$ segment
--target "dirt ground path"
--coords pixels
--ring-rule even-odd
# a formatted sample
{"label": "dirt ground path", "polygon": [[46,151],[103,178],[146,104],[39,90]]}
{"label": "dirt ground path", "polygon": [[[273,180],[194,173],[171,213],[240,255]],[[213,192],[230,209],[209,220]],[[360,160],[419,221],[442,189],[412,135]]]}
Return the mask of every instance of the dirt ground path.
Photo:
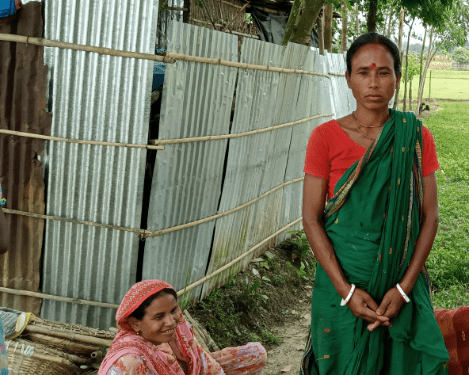
{"label": "dirt ground path", "polygon": [[286,324],[282,326],[271,329],[275,335],[283,339],[282,343],[278,346],[268,351],[267,365],[263,371],[263,375],[296,375],[299,373],[300,363],[305,347],[310,325],[311,315],[311,291],[306,291],[305,297],[295,309],[288,312],[289,316]]}

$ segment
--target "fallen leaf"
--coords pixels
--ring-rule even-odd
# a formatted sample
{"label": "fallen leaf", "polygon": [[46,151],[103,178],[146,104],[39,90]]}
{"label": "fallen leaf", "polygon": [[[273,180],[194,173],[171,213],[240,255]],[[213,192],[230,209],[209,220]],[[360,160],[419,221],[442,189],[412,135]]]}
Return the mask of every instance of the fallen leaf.
{"label": "fallen leaf", "polygon": [[267,258],[271,259],[275,258],[275,255],[269,251],[265,251],[264,254],[266,257],[267,255]]}
{"label": "fallen leaf", "polygon": [[291,257],[293,261],[300,256],[297,255],[299,254],[294,253],[293,254],[292,252]]}
{"label": "fallen leaf", "polygon": [[313,286],[309,285],[305,285],[303,288],[306,290],[312,290],[313,288]]}
{"label": "fallen leaf", "polygon": [[280,371],[283,372],[289,372],[291,370],[292,366],[293,365],[290,365],[285,367]]}
{"label": "fallen leaf", "polygon": [[259,277],[260,277],[260,274],[258,270],[253,268],[252,271],[253,275]]}
{"label": "fallen leaf", "polygon": [[262,262],[265,260],[262,258],[256,258],[252,260],[251,259],[251,263],[257,263]]}

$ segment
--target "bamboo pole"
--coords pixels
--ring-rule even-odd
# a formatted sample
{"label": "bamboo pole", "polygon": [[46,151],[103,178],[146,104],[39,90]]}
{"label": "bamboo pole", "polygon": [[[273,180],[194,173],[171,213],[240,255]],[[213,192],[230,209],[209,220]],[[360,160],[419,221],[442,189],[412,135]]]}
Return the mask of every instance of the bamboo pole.
{"label": "bamboo pole", "polygon": [[205,63],[205,64],[220,65],[237,68],[244,69],[267,71],[282,73],[297,74],[302,74],[320,76],[330,78],[329,74],[296,69],[272,67],[267,65],[260,65],[236,62],[227,60],[212,58],[193,56],[179,53],[169,52],[162,52],[161,55],[156,55],[105,48],[50,40],[42,38],[28,37],[17,35],[1,33],[0,40],[13,42],[17,42],[41,46],[62,48],[97,53],[106,55],[150,60],[168,63],[174,63],[178,60]]}
{"label": "bamboo pole", "polygon": [[241,133],[221,135],[194,137],[178,139],[173,139],[157,140],[159,139],[150,140],[149,142],[156,145],[185,143],[206,141],[228,139],[237,138],[252,135],[274,130],[295,125],[309,121],[317,118],[326,117],[332,117],[334,114],[320,114],[307,118],[283,124],[273,126],[261,129],[254,130]]}
{"label": "bamboo pole", "polygon": [[240,260],[247,256],[260,247],[284,231],[297,223],[302,220],[302,216],[294,221],[285,226],[253,247],[245,253],[236,258],[235,259],[211,274],[206,276],[198,281],[177,292],[178,296],[182,296],[186,292],[194,288],[217,275],[229,268]]}
{"label": "bamboo pole", "polygon": [[29,37],[18,35],[0,33],[0,40],[5,41],[16,42],[35,45],[45,47],[53,47],[89,52],[113,56],[132,58],[143,59],[163,62],[168,63],[175,63],[170,58],[158,55],[143,53],[112,49],[103,47],[99,47],[63,42],[34,37]]}
{"label": "bamboo pole", "polygon": [[171,52],[161,52],[162,55],[176,60],[180,60],[193,62],[197,62],[214,65],[221,65],[235,68],[267,71],[272,72],[291,74],[304,74],[308,75],[321,76],[329,78],[331,77],[328,74],[296,69],[275,67],[270,66],[266,65],[260,65],[244,63],[220,59],[205,57],[192,56],[179,53]]}
{"label": "bamboo pole", "polygon": [[134,148],[148,149],[159,150],[164,150],[164,147],[161,146],[147,145],[132,144],[111,142],[93,141],[82,140],[43,135],[39,134],[23,132],[15,131],[4,129],[0,129],[0,134],[4,134],[14,136],[33,138],[52,141],[58,141],[70,143],[83,144],[97,145],[112,146],[116,146]]}
{"label": "bamboo pole", "polygon": [[2,287],[0,287],[0,292],[17,295],[23,296],[27,296],[46,299],[79,304],[86,305],[101,307],[117,309],[120,305],[92,301],[72,298],[67,297],[63,297],[35,292],[22,290],[13,289]]}
{"label": "bamboo pole", "polygon": [[117,226],[106,224],[102,224],[88,221],[84,221],[76,220],[60,217],[28,212],[16,210],[11,209],[3,208],[4,213],[13,214],[41,219],[52,220],[67,222],[97,227],[101,228],[105,228],[124,231],[140,234],[151,233],[151,232],[143,229],[139,229]]}
{"label": "bamboo pole", "polygon": [[40,327],[32,324],[28,324],[25,328],[26,332],[38,333],[56,337],[67,339],[73,341],[78,341],[89,344],[108,347],[112,344],[112,340],[108,340],[91,336],[71,332],[69,333],[52,329],[45,327]]}
{"label": "bamboo pole", "polygon": [[258,197],[241,205],[229,210],[222,213],[218,214],[202,219],[185,224],[180,225],[169,228],[148,233],[142,234],[140,238],[146,238],[153,237],[179,230],[189,228],[194,226],[199,225],[212,220],[220,218],[240,210],[254,203],[278,190],[284,187],[293,183],[299,182],[304,180],[304,176],[287,182],[280,185],[270,190]]}
{"label": "bamboo pole", "polygon": [[[17,295],[21,295],[65,302],[109,308],[118,309],[120,305],[70,298],[66,297],[62,297],[29,291],[10,289],[11,288],[0,287],[0,292]],[[302,216],[282,228],[253,247],[246,252],[211,274],[206,276],[198,281],[177,292],[177,296],[181,296],[186,292],[194,288],[217,275],[225,270],[257,249],[284,231],[302,220]],[[83,336],[88,337],[90,336],[74,334],[74,336],[78,341],[82,341],[78,336]],[[37,330],[30,330],[31,332],[44,333]],[[59,337],[70,338],[66,333],[65,336],[56,336]],[[47,334],[52,334],[50,329],[47,329]],[[95,342],[83,341],[94,345]],[[32,327],[34,325],[28,325],[26,328]],[[105,340],[104,338],[99,340]]]}
{"label": "bamboo pole", "polygon": [[125,231],[138,234],[140,238],[154,237],[199,225],[225,216],[240,210],[254,203],[280,189],[287,185],[301,181],[305,178],[301,177],[284,183],[270,190],[258,197],[252,200],[230,210],[202,219],[188,223],[156,231],[149,231],[144,229],[130,228],[97,223],[93,222],[76,220],[54,216],[40,214],[4,208],[3,207],[3,212],[9,214],[13,214],[40,219],[43,219],[60,221],[103,228]]}

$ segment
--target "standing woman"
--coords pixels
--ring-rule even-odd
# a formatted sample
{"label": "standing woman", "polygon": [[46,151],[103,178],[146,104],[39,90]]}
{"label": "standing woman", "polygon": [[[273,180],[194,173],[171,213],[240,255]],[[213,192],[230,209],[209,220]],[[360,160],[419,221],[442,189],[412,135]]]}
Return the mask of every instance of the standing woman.
{"label": "standing woman", "polygon": [[438,225],[437,189],[435,171],[439,168],[434,141],[431,134],[411,112],[404,113],[388,109],[389,104],[400,81],[401,71],[399,52],[395,44],[387,38],[375,33],[369,33],[356,38],[347,53],[347,83],[357,101],[357,109],[351,114],[337,120],[332,120],[317,127],[311,134],[306,155],[303,205],[304,229],[312,249],[319,263],[314,287],[310,336],[302,363],[302,374],[367,375],[415,375],[445,374],[449,357],[432,309],[424,266],[432,246]]}

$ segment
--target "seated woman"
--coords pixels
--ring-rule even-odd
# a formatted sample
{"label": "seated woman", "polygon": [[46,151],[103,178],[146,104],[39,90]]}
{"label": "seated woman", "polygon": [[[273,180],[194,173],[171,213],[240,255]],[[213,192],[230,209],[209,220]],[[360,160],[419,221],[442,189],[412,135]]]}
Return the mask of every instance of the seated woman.
{"label": "seated woman", "polygon": [[182,313],[177,303],[177,294],[171,285],[159,280],[147,280],[135,284],[124,297],[116,314],[117,323],[119,330],[109,350],[100,367],[98,375],[176,375],[253,374],[260,374],[266,363],[266,352],[260,343],[252,343],[236,348],[226,348],[220,351],[209,354],[195,341],[192,330],[185,321]]}

